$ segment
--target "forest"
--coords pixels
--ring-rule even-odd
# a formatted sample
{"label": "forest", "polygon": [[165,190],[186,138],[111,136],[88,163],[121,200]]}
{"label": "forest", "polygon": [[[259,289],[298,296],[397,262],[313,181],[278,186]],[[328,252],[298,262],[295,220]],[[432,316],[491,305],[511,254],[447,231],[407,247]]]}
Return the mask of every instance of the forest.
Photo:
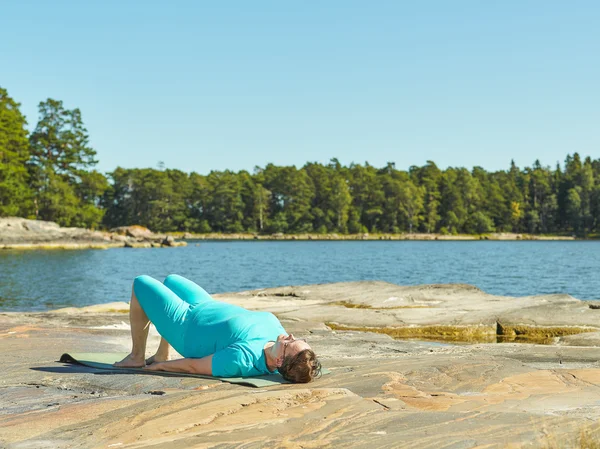
{"label": "forest", "polygon": [[79,109],[66,109],[61,101],[48,99],[39,104],[39,120],[31,132],[17,102],[0,87],[0,216],[16,216],[56,222],[60,225],[101,229],[136,224],[145,226],[156,232],[183,231],[197,233],[341,233],[409,233],[476,234],[507,232],[594,237],[600,232],[600,159],[583,158],[576,152],[566,155],[564,163],[549,168],[534,160],[531,167],[518,168],[513,161],[506,170],[490,172],[481,167],[439,169],[432,160],[421,166],[398,168],[392,161],[383,167],[374,167],[366,162],[344,166],[336,158],[325,164],[308,161],[303,167],[267,165],[248,171],[212,171],[206,175],[165,168],[117,168],[111,172],[101,173],[94,168],[98,163]]}

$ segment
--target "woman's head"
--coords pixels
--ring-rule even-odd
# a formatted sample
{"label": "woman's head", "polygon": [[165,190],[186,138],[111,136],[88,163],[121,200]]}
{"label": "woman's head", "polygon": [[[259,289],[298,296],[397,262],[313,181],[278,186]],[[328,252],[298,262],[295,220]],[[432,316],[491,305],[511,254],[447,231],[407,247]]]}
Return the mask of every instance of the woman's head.
{"label": "woman's head", "polygon": [[278,338],[275,346],[278,354],[277,361],[277,367],[279,372],[286,380],[296,383],[306,383],[310,381],[321,374],[321,365],[314,352],[305,340],[297,339],[291,334],[287,336],[281,334]]}

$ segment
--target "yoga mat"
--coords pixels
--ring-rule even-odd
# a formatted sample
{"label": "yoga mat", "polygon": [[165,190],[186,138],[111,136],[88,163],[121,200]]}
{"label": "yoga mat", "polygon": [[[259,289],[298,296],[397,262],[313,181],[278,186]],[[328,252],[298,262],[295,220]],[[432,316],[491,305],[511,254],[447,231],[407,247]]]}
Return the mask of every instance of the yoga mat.
{"label": "yoga mat", "polygon": [[[162,371],[150,371],[139,368],[118,368],[111,365],[114,363],[121,360],[129,354],[126,353],[64,353],[60,358],[59,362],[84,365],[92,368],[101,369],[117,373],[139,373],[156,375],[192,377],[217,380],[234,384],[238,384],[252,386],[257,388],[290,383],[277,374],[249,377],[235,377],[225,378],[196,374],[168,372]],[[329,370],[323,369],[322,374],[330,374]]]}

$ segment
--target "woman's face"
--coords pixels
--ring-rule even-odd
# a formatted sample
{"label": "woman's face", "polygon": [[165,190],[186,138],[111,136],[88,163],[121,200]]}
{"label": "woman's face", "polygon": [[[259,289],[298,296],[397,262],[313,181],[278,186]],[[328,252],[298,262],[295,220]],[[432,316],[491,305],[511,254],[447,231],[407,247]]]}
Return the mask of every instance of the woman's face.
{"label": "woman's face", "polygon": [[278,360],[278,366],[282,366],[279,361],[282,363],[286,356],[293,356],[306,349],[311,349],[310,345],[306,341],[302,339],[296,339],[292,333],[287,336],[282,334],[277,337],[275,350]]}

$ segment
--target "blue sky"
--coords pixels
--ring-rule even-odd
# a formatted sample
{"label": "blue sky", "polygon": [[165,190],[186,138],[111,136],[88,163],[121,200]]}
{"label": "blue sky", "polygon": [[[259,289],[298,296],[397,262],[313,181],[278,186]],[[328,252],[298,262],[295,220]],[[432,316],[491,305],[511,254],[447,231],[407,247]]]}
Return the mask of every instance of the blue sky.
{"label": "blue sky", "polygon": [[600,158],[600,2],[547,0],[453,1],[233,1],[18,1],[0,0],[0,84],[18,101],[32,128],[38,120],[37,104],[49,97],[62,100],[67,108],[79,107],[100,161],[97,168],[104,173],[118,167],[156,167],[160,160],[168,167],[208,174],[209,170],[249,170],[269,163],[301,166],[308,161],[328,162],[334,156],[344,164],[368,162],[379,167],[392,160],[401,169],[433,160],[441,167],[478,165],[490,170],[507,169],[512,158],[520,166],[529,166],[538,158],[545,166],[562,162],[568,152]]}

